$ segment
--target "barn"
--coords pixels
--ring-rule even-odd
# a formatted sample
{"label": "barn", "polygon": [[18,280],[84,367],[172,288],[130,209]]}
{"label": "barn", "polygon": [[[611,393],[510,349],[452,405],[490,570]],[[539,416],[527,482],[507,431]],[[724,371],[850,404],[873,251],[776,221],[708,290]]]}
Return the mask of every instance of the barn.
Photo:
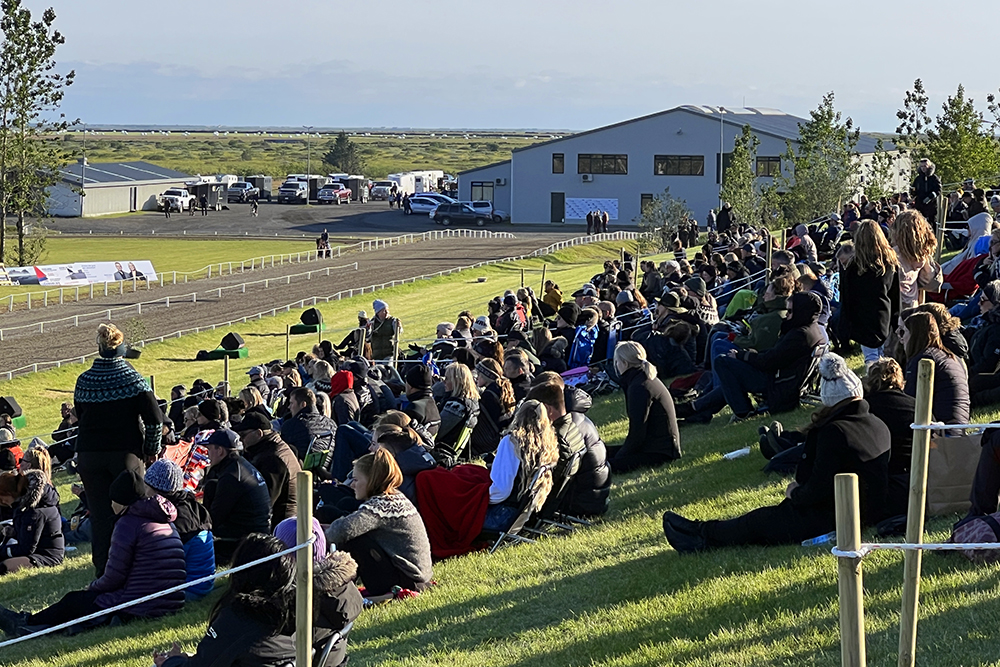
{"label": "barn", "polygon": [[143,161],[102,163],[89,163],[85,158],[60,170],[60,181],[48,190],[48,214],[57,217],[86,217],[157,209],[157,195],[170,187],[182,187],[192,176]]}

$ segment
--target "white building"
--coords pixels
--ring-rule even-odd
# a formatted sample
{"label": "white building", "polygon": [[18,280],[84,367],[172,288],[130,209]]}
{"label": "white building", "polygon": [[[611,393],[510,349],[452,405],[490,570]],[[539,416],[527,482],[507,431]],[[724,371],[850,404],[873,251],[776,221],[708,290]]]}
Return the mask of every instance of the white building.
{"label": "white building", "polygon": [[92,163],[81,160],[60,170],[60,182],[49,188],[48,214],[57,217],[84,217],[149,210],[156,210],[158,195],[168,188],[177,187],[183,188],[191,176],[146,162]]}
{"label": "white building", "polygon": [[[684,200],[702,224],[709,210],[719,206],[720,162],[728,166],[735,139],[748,124],[760,142],[755,163],[758,179],[766,184],[784,168],[780,156],[787,151],[786,141],[797,144],[799,124],[807,121],[774,109],[735,109],[700,106],[681,106],[669,110],[514,150],[512,159],[459,173],[459,198],[463,200],[491,200],[498,209],[509,211],[513,223],[581,223],[591,210],[608,211],[612,224],[633,225],[645,203],[669,187],[671,195]],[[908,187],[909,165],[897,165],[892,188],[905,191]],[[856,148],[863,162],[869,159],[875,148],[875,139],[862,135]],[[893,144],[886,144],[886,150],[894,151]]]}

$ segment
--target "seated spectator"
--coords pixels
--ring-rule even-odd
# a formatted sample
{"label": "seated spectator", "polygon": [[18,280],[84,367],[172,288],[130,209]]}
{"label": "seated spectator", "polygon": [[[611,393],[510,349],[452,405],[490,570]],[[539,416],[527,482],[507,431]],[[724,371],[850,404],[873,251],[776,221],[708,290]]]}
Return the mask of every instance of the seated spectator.
{"label": "seated spectator", "polygon": [[[194,494],[184,488],[184,474],[177,464],[168,460],[162,459],[156,461],[147,469],[144,480],[149,491],[148,495],[161,495],[173,504],[177,512],[177,517],[173,522],[183,545],[188,583],[215,573],[215,558],[213,540],[211,529],[211,516],[207,507],[197,501]],[[215,582],[209,581],[184,590],[186,600],[197,600],[203,598],[213,590]]]}
{"label": "seated spectator", "polygon": [[988,405],[1000,402],[1000,377],[997,373],[1000,368],[1000,307],[1000,280],[995,280],[988,283],[983,289],[980,298],[980,315],[969,339],[969,389],[972,404],[977,406]]}
{"label": "seated spectator", "polygon": [[270,411],[267,407],[261,394],[255,386],[249,385],[241,390],[237,396],[245,406],[240,416],[244,416],[251,412],[257,412],[269,420],[272,416]]}
{"label": "seated spectator", "polygon": [[614,366],[619,376],[625,400],[625,410],[629,420],[628,433],[622,445],[608,448],[609,463],[615,472],[627,472],[643,467],[658,466],[681,457],[680,438],[676,420],[673,400],[668,390],[657,377],[656,368],[647,359],[645,350],[638,344],[633,342],[619,343],[614,354]]}
{"label": "seated spectator", "polygon": [[[581,467],[581,461],[577,461],[571,469],[569,465],[572,458],[586,450],[583,437],[566,408],[565,401],[565,386],[561,378],[548,376],[544,381],[535,384],[529,393],[527,398],[540,402],[544,407],[556,437],[558,448],[558,460],[552,472],[554,487],[558,490],[565,480],[567,484],[572,483]],[[550,516],[561,509],[564,498],[551,497],[540,512],[543,517]]]}
{"label": "seated spectator", "polygon": [[21,472],[5,473],[0,476],[0,505],[13,509],[13,524],[0,528],[0,576],[23,569],[58,565],[63,561],[65,548],[59,509],[59,495],[43,470],[28,470]]}
{"label": "seated spectator", "polygon": [[228,564],[240,540],[254,532],[270,532],[270,496],[264,477],[238,452],[239,436],[233,431],[221,429],[214,432],[205,442],[211,466],[200,483],[200,488],[203,492],[203,502],[211,514],[216,560],[217,565]]}
{"label": "seated spectator", "polygon": [[[582,310],[577,322],[576,332],[573,339],[567,364],[569,368],[576,368],[589,365],[595,353],[597,341],[600,331],[599,325],[600,321],[600,314],[595,308],[587,308]],[[518,391],[515,383],[515,393]]]}
{"label": "seated spectator", "polygon": [[503,375],[501,365],[492,359],[482,359],[476,366],[476,374],[477,384],[480,390],[480,414],[472,436],[473,453],[478,456],[495,452],[503,433],[510,424],[517,402],[512,384]]}
{"label": "seated spectator", "polygon": [[[146,486],[136,470],[126,469],[111,484],[109,494],[118,518],[113,529],[108,561],[104,574],[84,589],[68,593],[51,606],[32,614],[0,608],[0,628],[9,636],[24,632],[33,632],[69,621],[180,585],[185,581],[184,553],[179,536],[171,523],[176,517],[176,510],[170,502],[159,496],[145,497]],[[112,622],[112,617],[122,622],[135,618],[154,618],[179,611],[184,605],[184,593],[175,592],[97,619],[77,628],[94,627]]]}
{"label": "seated spectator", "polygon": [[558,310],[553,337],[561,337],[565,339],[571,345],[575,335],[577,323],[582,309],[574,302],[569,302],[563,304]]}
{"label": "seated spectator", "polygon": [[[904,321],[915,312],[924,312],[929,313],[934,317],[943,347],[961,360],[965,360],[969,354],[969,348],[966,334],[970,337],[975,329],[973,325],[963,330],[961,320],[951,314],[943,304],[933,302],[929,302],[910,309],[904,310],[900,315],[900,321]],[[901,346],[897,351],[901,360],[904,354]],[[977,313],[979,310],[979,302],[977,296]]]}
{"label": "seated spectator", "polygon": [[281,437],[296,453],[300,460],[304,459],[310,445],[315,438],[328,433],[332,434],[337,430],[337,426],[330,417],[322,415],[317,409],[317,396],[310,388],[300,387],[293,390],[288,396],[289,404],[290,418],[282,422],[280,430]]}
{"label": "seated spectator", "polygon": [[446,393],[439,405],[441,424],[435,441],[433,453],[438,460],[453,460],[459,453],[458,448],[461,435],[468,428],[470,436],[478,420],[480,408],[479,403],[479,392],[471,371],[463,364],[453,363],[446,369],[444,382]]}
{"label": "seated spectator", "polygon": [[437,462],[431,454],[422,444],[416,432],[410,428],[387,423],[379,425],[375,430],[373,446],[369,449],[373,452],[380,448],[390,452],[400,469],[402,478],[399,489],[413,504],[417,505],[417,496],[415,479],[418,473],[437,467]]}
{"label": "seated spectator", "polygon": [[[261,405],[269,402],[271,391],[266,381],[266,371],[264,367],[260,366],[254,366],[246,373],[249,377],[249,382],[248,386],[255,388],[259,393],[261,397]],[[328,341],[323,341],[328,344]]]}
{"label": "seated spectator", "polygon": [[505,360],[503,366],[503,376],[511,382],[516,401],[522,401],[527,394],[531,385],[531,376],[529,363],[525,356],[510,354]]}
{"label": "seated spectator", "polygon": [[869,412],[888,426],[891,438],[891,454],[889,462],[889,476],[904,474],[908,483],[911,458],[913,432],[910,426],[913,422],[915,411],[915,398],[904,393],[904,376],[900,365],[893,359],[879,359],[869,368],[864,379],[865,399],[869,405]]}
{"label": "seated spectator", "polygon": [[388,451],[381,449],[355,460],[352,483],[356,498],[363,502],[357,511],[332,523],[326,531],[327,540],[337,545],[338,550],[348,552],[358,564],[358,573],[365,587],[365,597],[377,601],[391,597],[394,586],[421,592],[429,585],[432,574],[430,546],[423,523],[413,504],[398,490],[403,477],[398,465]]}
{"label": "seated spectator", "polygon": [[560,373],[565,372],[568,368],[566,361],[566,352],[568,348],[568,342],[562,338],[553,339],[551,331],[543,326],[535,329],[532,335],[532,344],[537,353],[542,369]]}
{"label": "seated spectator", "polygon": [[980,456],[973,482],[971,496],[971,508],[968,516],[984,516],[994,514],[998,511],[1000,503],[1000,429],[988,429],[983,433]]}
{"label": "seated spectator", "polygon": [[349,370],[336,371],[331,379],[329,394],[332,400],[332,415],[335,422],[339,425],[361,420],[361,409],[358,397],[354,390],[354,375]]}
{"label": "seated spectator", "polygon": [[932,411],[936,419],[946,424],[959,424],[968,423],[970,410],[969,383],[965,367],[961,361],[942,346],[936,322],[931,314],[924,312],[916,312],[903,321],[899,333],[907,358],[905,394],[916,396],[917,375],[920,360],[925,358],[933,360],[935,367],[935,382]]}
{"label": "seated spectator", "polygon": [[865,524],[873,524],[885,516],[891,436],[885,424],[869,412],[867,403],[861,398],[863,391],[861,382],[837,355],[827,354],[820,363],[822,408],[815,412],[805,432],[804,455],[796,470],[796,480],[787,486],[786,499],[777,505],[760,508],[732,520],[692,521],[669,511],[663,516],[663,528],[670,545],[679,552],[691,552],[720,547],[752,544],[761,545],[795,544],[833,531],[836,526],[834,479],[838,473],[858,474],[861,493],[862,519]]}
{"label": "seated spectator", "polygon": [[418,423],[426,428],[432,436],[437,436],[441,423],[441,416],[434,401],[431,388],[433,383],[433,376],[430,367],[423,363],[413,364],[406,374],[406,385],[405,389],[407,404],[403,411]]}
{"label": "seated spectator", "polygon": [[332,365],[327,362],[322,360],[317,360],[313,365],[311,371],[312,381],[309,387],[316,393],[323,393],[330,394],[331,386],[331,382],[335,371]]}
{"label": "seated spectator", "polygon": [[570,515],[579,516],[593,516],[602,515],[608,510],[611,486],[611,469],[607,459],[607,449],[595,425],[585,414],[592,404],[592,398],[580,388],[565,388],[565,404],[570,416],[583,438],[586,450],[579,469],[571,482],[562,505],[563,510]]}
{"label": "seated spectator", "polygon": [[34,438],[28,450],[23,455],[19,469],[22,473],[26,473],[30,471],[38,471],[42,473],[46,482],[51,484],[52,476],[52,464],[49,452],[39,438]]}
{"label": "seated spectator", "polygon": [[52,434],[53,443],[50,447],[50,453],[57,463],[61,465],[72,459],[75,454],[76,426],[78,421],[75,409],[72,403],[64,402],[61,406],[61,413],[62,419],[58,427]]}
{"label": "seated spectator", "polygon": [[251,413],[233,430],[240,434],[246,459],[260,474],[266,483],[270,498],[271,526],[275,526],[283,520],[296,516],[297,498],[296,486],[298,473],[302,470],[295,454],[291,449],[272,428],[270,420],[258,413]]}

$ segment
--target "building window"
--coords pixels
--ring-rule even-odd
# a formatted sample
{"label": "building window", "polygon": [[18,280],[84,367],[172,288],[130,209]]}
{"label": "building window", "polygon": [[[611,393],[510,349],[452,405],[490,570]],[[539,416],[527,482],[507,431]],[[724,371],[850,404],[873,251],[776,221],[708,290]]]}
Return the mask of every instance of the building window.
{"label": "building window", "polygon": [[640,213],[644,212],[647,206],[652,205],[654,197],[653,194],[647,194],[645,193],[640,195]]}
{"label": "building window", "polygon": [[762,157],[758,156],[756,159],[756,177],[776,177],[781,175],[781,157]]}
{"label": "building window", "polygon": [[656,155],[654,158],[654,175],[681,176],[704,176],[704,156],[687,156],[665,155]]}
{"label": "building window", "polygon": [[564,162],[565,162],[563,153],[552,153],[552,174],[564,174]]}
{"label": "building window", "polygon": [[732,152],[721,155],[716,154],[716,171],[717,183],[721,185],[723,175],[730,165],[732,160]]}
{"label": "building window", "polygon": [[484,182],[471,182],[471,188],[470,199],[473,201],[493,201],[494,193],[494,182],[490,181],[486,181]]}
{"label": "building window", "polygon": [[578,174],[610,174],[627,175],[628,171],[628,155],[620,155],[578,154]]}

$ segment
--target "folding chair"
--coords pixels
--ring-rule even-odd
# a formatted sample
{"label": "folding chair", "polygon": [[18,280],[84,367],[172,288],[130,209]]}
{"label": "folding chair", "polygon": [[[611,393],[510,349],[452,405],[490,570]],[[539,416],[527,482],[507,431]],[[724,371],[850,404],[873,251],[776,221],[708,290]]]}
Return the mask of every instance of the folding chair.
{"label": "folding chair", "polygon": [[313,667],[326,667],[326,663],[335,644],[342,638],[346,638],[353,628],[353,622],[346,625],[342,630],[332,635],[326,642],[322,651],[318,653],[314,648],[314,658]]}
{"label": "folding chair", "polygon": [[320,468],[328,470],[332,464],[333,460],[335,431],[328,431],[317,435],[312,439],[303,458],[302,468],[305,470],[314,470]]}
{"label": "folding chair", "polygon": [[460,432],[454,449],[455,453],[454,458],[456,462],[462,457],[463,451],[466,455],[466,461],[471,463],[473,459],[472,448],[470,445],[472,432],[473,429],[466,424]]}
{"label": "folding chair", "polygon": [[[510,527],[504,531],[498,531],[498,537],[488,552],[492,554],[505,544],[512,543],[535,543],[536,540],[523,536],[519,534],[532,515],[539,491],[539,482],[544,473],[552,469],[553,465],[543,465],[536,472],[531,479],[529,492],[522,501],[519,513]],[[484,534],[495,532],[493,531],[484,531]]]}
{"label": "folding chair", "polygon": [[547,527],[555,527],[571,532],[576,528],[569,519],[564,520],[558,510],[562,503],[574,477],[578,471],[583,457],[586,452],[586,446],[575,453],[567,460],[565,469],[560,479],[554,481],[554,486],[542,508],[537,512],[532,526],[524,528],[527,532],[540,535],[544,534]]}
{"label": "folding chair", "polygon": [[821,344],[816,346],[813,350],[809,368],[800,391],[801,402],[807,405],[814,406],[822,405],[819,396],[819,363],[823,356],[829,352],[830,348],[830,344]]}

